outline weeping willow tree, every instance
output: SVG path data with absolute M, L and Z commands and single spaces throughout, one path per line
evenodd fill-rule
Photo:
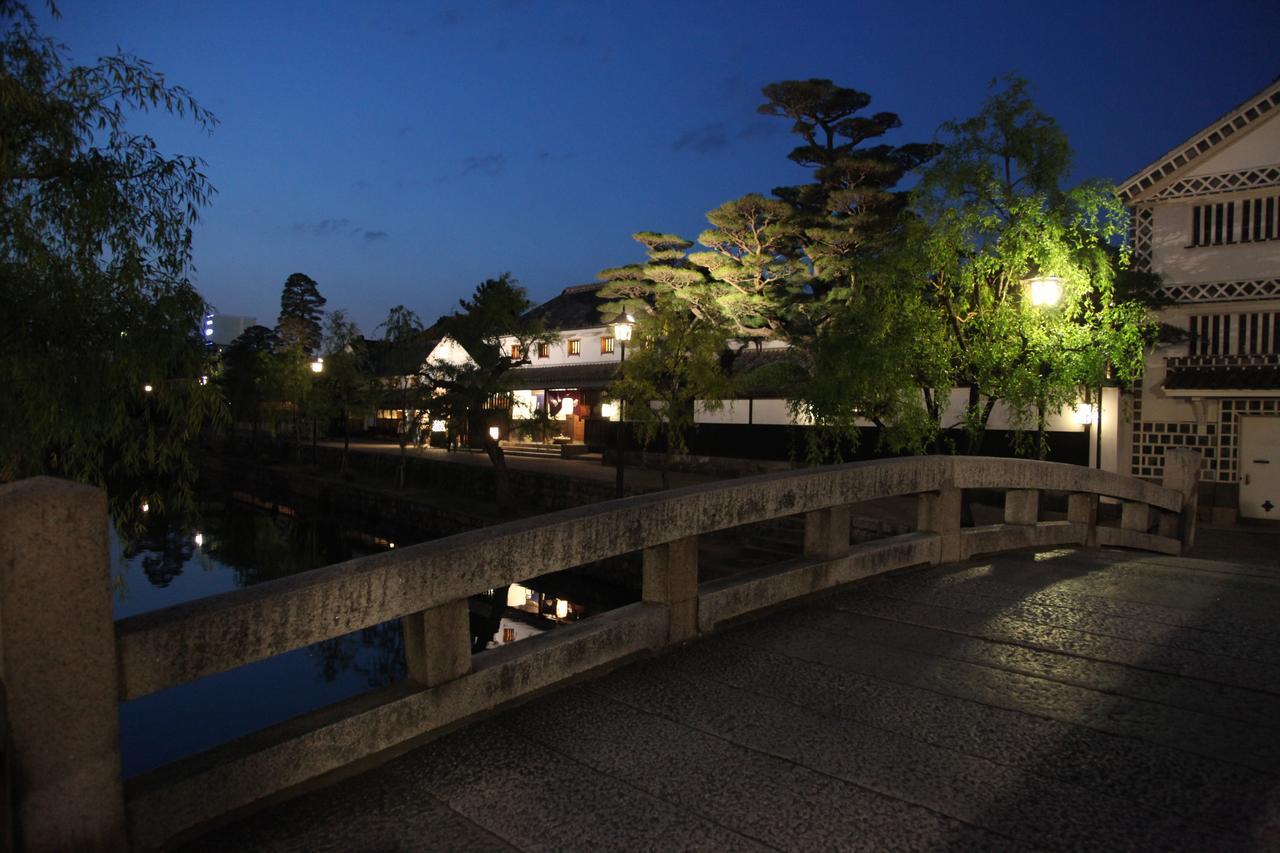
M 24 4 L 0 0 L 0 20 L 6 28 L 0 46 L 0 297 L 0 383 L 6 390 L 0 411 L 0 481 L 47 473 L 106 486 L 113 515 L 126 526 L 137 522 L 142 503 L 173 516 L 192 509 L 195 474 L 191 450 L 203 426 L 221 410 L 199 327 L 207 306 L 190 282 L 192 228 L 213 192 L 197 158 L 162 154 L 149 136 L 129 131 L 128 116 L 137 111 L 168 112 L 210 131 L 217 122 L 186 90 L 170 84 L 144 61 L 122 53 L 86 66 L 72 65 L 64 48 L 42 33 Z
M 991 94 L 976 117 L 942 126 L 947 148 L 924 174 L 914 198 L 921 217 L 908 247 L 919 265 L 913 276 L 924 283 L 924 298 L 939 322 L 953 386 L 968 388 L 962 423 L 977 449 L 997 404 L 1008 406 L 1014 427 L 1036 438 L 1023 449 L 1042 458 L 1046 451 L 1046 418 L 1077 400 L 1083 388 L 1098 388 L 1109 378 L 1130 382 L 1142 372 L 1143 348 L 1154 330 L 1141 303 L 1116 296 L 1116 275 L 1128 259 L 1112 247 L 1126 232 L 1126 214 L 1110 184 L 1094 180 L 1064 189 L 1072 153 L 1062 129 L 1032 103 L 1025 81 L 1010 78 Z M 1047 284 L 1054 297 L 1036 305 L 1032 287 Z

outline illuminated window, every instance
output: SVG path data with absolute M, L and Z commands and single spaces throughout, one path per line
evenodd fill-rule
M 510 348 L 510 357 L 513 359 L 520 359 L 522 356 L 522 347 L 518 344 L 512 344 Z
M 566 342 L 567 354 L 571 356 L 579 356 L 581 353 L 581 341 L 578 339 L 573 339 Z
M 538 358 L 548 358 L 550 353 L 550 347 L 548 343 L 544 342 L 540 342 L 537 346 L 537 354 Z
M 600 350 L 601 354 L 609 354 L 614 352 L 615 339 L 611 336 L 602 336 L 600 340 Z

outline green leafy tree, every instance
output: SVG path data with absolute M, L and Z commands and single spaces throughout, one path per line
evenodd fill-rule
M 895 113 L 857 114 L 870 104 L 870 95 L 820 79 L 784 81 L 765 87 L 761 113 L 788 118 L 803 142 L 790 153 L 792 161 L 814 171 L 812 183 L 775 189 L 773 199 L 753 193 L 723 204 L 707 214 L 711 226 L 698 237 L 704 251 L 684 254 L 691 245 L 675 236 L 643 232 L 635 237 L 649 248 L 649 263 L 605 271 L 610 296 L 635 299 L 647 291 L 681 299 L 695 317 L 720 329 L 725 339 L 786 341 L 791 355 L 756 379 L 785 387 L 798 419 L 814 425 L 811 457 L 828 457 L 859 438 L 856 427 L 863 418 L 885 427 L 884 438 L 895 446 L 918 449 L 935 433 L 919 403 L 920 386 L 933 384 L 940 372 L 919 342 L 928 318 L 918 299 L 894 272 L 899 264 L 895 250 L 908 231 L 907 194 L 895 188 L 908 173 L 938 154 L 933 144 L 885 145 L 871 142 L 901 124 Z
M 1046 416 L 1075 400 L 1081 387 L 1098 388 L 1109 374 L 1128 382 L 1141 374 L 1143 345 L 1153 331 L 1141 303 L 1116 298 L 1116 271 L 1126 263 L 1111 247 L 1126 232 L 1126 214 L 1111 186 L 1095 180 L 1064 190 L 1072 152 L 1061 128 L 1031 102 L 1026 81 L 1010 77 L 988 98 L 978 116 L 943 125 L 947 149 L 925 173 L 915 196 L 924 224 L 912 245 L 919 250 L 920 280 L 927 280 L 926 298 L 940 322 L 954 385 L 970 389 L 964 420 L 972 448 L 978 448 L 993 409 L 1001 401 L 1008 406 L 1018 427 L 1036 430 L 1035 452 L 1043 457 L 1046 450 Z M 1057 277 L 1063 288 L 1061 304 L 1054 308 L 1032 306 L 1025 281 L 1032 275 Z
M 221 411 L 217 394 L 200 379 L 210 373 L 209 354 L 198 331 L 206 306 L 187 278 L 191 257 L 191 229 L 213 192 L 197 158 L 164 155 L 148 135 L 130 132 L 127 121 L 134 111 L 158 111 L 191 118 L 201 129 L 211 130 L 217 122 L 186 90 L 170 84 L 146 63 L 125 53 L 106 57 L 89 66 L 72 65 L 64 48 L 42 33 L 24 3 L 0 0 L 0 106 L 0 294 L 0 382 L 6 390 L 0 413 L 0 481 L 47 472 L 105 486 L 115 519 L 126 525 L 136 524 L 141 503 L 175 516 L 191 511 L 195 472 L 190 452 L 204 425 Z
M 285 281 L 281 296 L 281 309 L 277 326 L 277 333 L 286 347 L 294 345 L 299 346 L 305 355 L 314 355 L 319 351 L 323 338 L 322 320 L 324 316 L 323 307 L 327 301 L 319 292 L 317 282 L 302 273 L 293 273 Z
M 352 418 L 366 414 L 372 406 L 368 360 L 363 339 L 356 324 L 348 319 L 345 310 L 336 310 L 327 316 L 323 346 L 324 354 L 324 371 L 321 377 L 320 389 L 328 410 L 341 419 L 343 434 L 343 450 L 339 472 L 345 473 L 347 469 L 350 439 L 350 422 Z
M 643 311 L 638 317 L 627 359 L 619 375 L 609 386 L 610 395 L 624 404 L 626 421 L 634 424 L 641 443 L 648 446 L 659 440 L 664 446 L 661 470 L 663 488 L 668 486 L 668 470 L 672 455 L 688 453 L 687 436 L 695 426 L 695 404 L 700 401 L 709 408 L 718 409 L 733 393 L 733 384 L 721 365 L 725 344 L 723 331 L 714 325 L 694 318 L 681 300 L 663 295 L 651 310 Z
M 248 328 L 232 342 L 222 357 L 221 385 L 229 406 L 232 421 L 239 423 L 247 421 L 251 424 L 251 447 L 256 449 L 259 430 L 262 421 L 271 355 L 278 341 L 273 330 L 259 324 Z
M 441 319 L 437 326 L 461 345 L 471 357 L 471 364 L 457 365 L 439 362 L 428 365 L 439 395 L 435 405 L 445 419 L 455 422 L 466 421 L 472 442 L 480 442 L 493 465 L 498 503 L 503 512 L 514 510 L 514 501 L 503 451 L 499 442 L 488 434 L 487 421 L 496 400 L 510 397 L 505 374 L 515 367 L 529 363 L 528 353 L 540 342 L 552 343 L 557 338 L 540 320 L 527 317 L 531 306 L 526 292 L 510 274 L 505 272 L 495 279 L 488 279 L 477 286 L 471 299 L 459 301 L 459 310 Z M 519 355 L 514 355 L 510 343 L 515 343 Z
M 416 313 L 401 304 L 390 309 L 387 320 L 379 327 L 383 332 L 385 378 L 382 389 L 392 407 L 402 412 L 397 431 L 400 456 L 397 478 L 398 487 L 404 488 L 407 463 L 407 447 L 420 441 L 423 424 L 433 392 L 433 382 L 425 370 L 424 328 Z

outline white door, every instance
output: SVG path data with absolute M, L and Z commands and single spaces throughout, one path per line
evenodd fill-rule
M 1252 417 L 1239 418 L 1240 436 L 1238 465 L 1240 478 L 1240 493 L 1239 508 L 1242 518 L 1280 519 L 1280 417 Z

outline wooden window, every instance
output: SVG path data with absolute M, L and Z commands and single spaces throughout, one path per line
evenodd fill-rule
M 1197 205 L 1192 207 L 1190 246 L 1224 245 L 1240 242 L 1254 242 L 1280 239 L 1279 218 L 1276 214 L 1277 197 L 1266 197 Z
M 581 341 L 578 339 L 571 339 L 566 342 L 566 348 L 568 356 L 577 356 L 581 355 Z
M 602 336 L 600 340 L 600 351 L 602 355 L 613 353 L 615 349 L 615 339 L 611 336 Z
M 512 344 L 510 348 L 510 358 L 517 360 L 522 358 L 523 351 L 519 344 Z
M 538 358 L 548 358 L 550 353 L 550 347 L 548 343 L 544 342 L 540 342 L 537 346 L 537 354 Z

